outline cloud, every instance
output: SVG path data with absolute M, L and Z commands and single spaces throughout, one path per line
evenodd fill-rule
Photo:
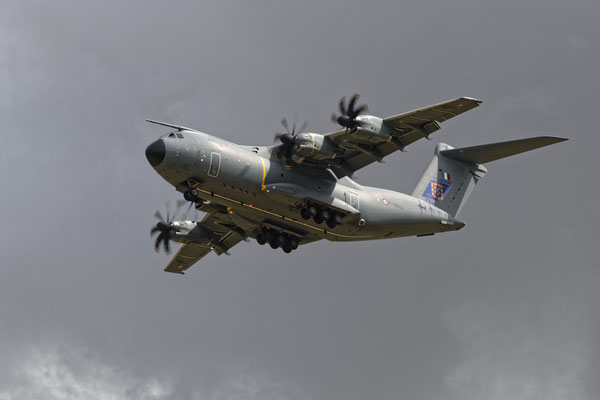
M 453 398 L 464 400 L 477 399 L 501 400 L 505 399 L 518 400 L 583 400 L 588 399 L 585 387 L 585 375 L 589 367 L 590 361 L 584 350 L 590 347 L 587 338 L 581 334 L 581 313 L 576 310 L 554 310 L 554 318 L 550 320 L 532 310 L 514 308 L 511 312 L 488 305 L 484 307 L 465 305 L 447 313 L 446 317 L 456 337 L 462 344 L 462 361 L 447 374 L 446 387 Z
M 126 368 L 103 361 L 89 349 L 71 344 L 62 343 L 53 345 L 39 346 L 30 350 L 18 365 L 7 389 L 0 390 L 0 400 L 141 400 L 180 399 L 203 400 L 289 400 L 300 397 L 288 386 L 274 380 L 266 373 L 248 373 L 240 368 L 227 368 L 221 380 L 209 385 L 204 382 L 190 390 L 183 384 L 176 384 L 172 379 L 164 377 L 141 377 Z
M 192 397 L 196 400 L 287 400 L 296 398 L 286 386 L 280 383 L 273 381 L 266 373 L 261 374 L 242 374 L 226 380 L 211 390 L 207 395 L 201 392 L 197 393 Z
M 83 348 L 64 345 L 57 345 L 48 347 L 32 349 L 20 365 L 16 368 L 15 378 L 9 388 L 0 392 L 0 400 L 107 400 L 164 399 L 171 398 L 173 391 L 169 380 L 156 378 L 144 379 L 138 377 L 120 367 L 104 363 Z

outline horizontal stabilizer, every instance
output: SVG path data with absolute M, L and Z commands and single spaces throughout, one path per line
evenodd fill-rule
M 469 147 L 459 148 L 440 151 L 443 156 L 462 162 L 482 164 L 542 147 L 564 141 L 569 139 L 556 137 L 544 136 L 542 137 L 537 137 L 503 142 Z

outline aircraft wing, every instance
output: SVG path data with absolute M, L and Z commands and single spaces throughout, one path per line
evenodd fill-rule
M 399 115 L 390 117 L 384 119 L 384 123 L 389 125 L 397 131 L 400 142 L 405 146 L 414 142 L 440 129 L 439 124 L 476 107 L 482 102 L 472 98 L 464 97 L 434 105 Z
M 197 241 L 191 241 L 184 244 L 165 268 L 165 272 L 182 273 L 213 250 L 218 255 L 227 254 L 230 249 L 241 241 L 245 239 L 245 232 L 234 225 L 225 213 L 208 213 L 197 225 L 204 230 L 210 232 L 210 237 L 201 242 Z
M 386 156 L 398 150 L 402 150 L 408 145 L 440 129 L 439 124 L 478 106 L 482 101 L 471 98 L 463 97 L 383 119 L 382 129 L 387 129 L 392 136 L 392 140 L 388 142 L 370 143 L 370 138 L 364 136 L 364 131 L 360 137 L 353 138 L 354 133 L 343 130 L 327 134 L 326 137 L 344 149 L 344 153 L 335 159 L 337 166 L 336 174 L 339 177 L 348 175 L 376 161 L 380 161 Z M 348 142 L 358 144 L 362 149 L 358 149 L 348 146 Z
M 211 247 L 208 242 L 203 244 L 197 243 L 187 243 L 182 246 L 170 262 L 165 269 L 166 272 L 170 272 L 183 274 L 185 270 L 186 270 L 202 258 L 212 251 Z

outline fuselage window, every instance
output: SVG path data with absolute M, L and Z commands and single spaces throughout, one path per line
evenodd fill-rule
M 212 177 L 216 177 L 218 175 L 220 167 L 221 160 L 221 156 L 219 153 L 211 152 L 211 159 L 210 166 L 208 171 L 208 175 Z

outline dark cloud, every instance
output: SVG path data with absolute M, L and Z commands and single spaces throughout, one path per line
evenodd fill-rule
M 484 2 L 461 0 L 453 2 L 424 1 L 412 4 L 392 2 L 221 2 L 217 4 L 144 2 L 28 2 L 4 4 L 0 19 L 0 107 L 5 143 L 1 164 L 3 232 L 0 248 L 4 276 L 0 285 L 0 398 L 127 398 L 220 399 L 507 398 L 588 399 L 597 391 L 599 317 L 593 306 L 598 303 L 598 187 L 595 183 L 596 123 L 600 31 L 595 20 L 600 7 L 593 0 Z M 459 232 L 432 237 L 346 244 L 314 243 L 288 256 L 251 244 L 240 244 L 229 258 L 210 255 L 183 278 L 161 272 L 168 257 L 154 254 L 148 232 L 154 211 L 178 196 L 145 162 L 144 147 L 165 130 L 143 123 L 147 117 L 180 123 L 245 144 L 269 144 L 282 116 L 308 116 L 315 132 L 336 129 L 328 119 L 340 96 L 360 92 L 374 114 L 387 116 L 462 95 L 484 99 L 482 107 L 445 124 L 434 143 L 424 141 L 358 174 L 360 183 L 410 192 L 432 155 L 436 140 L 459 146 L 544 134 L 569 137 L 571 141 L 492 164 L 462 213 L 468 225 Z

